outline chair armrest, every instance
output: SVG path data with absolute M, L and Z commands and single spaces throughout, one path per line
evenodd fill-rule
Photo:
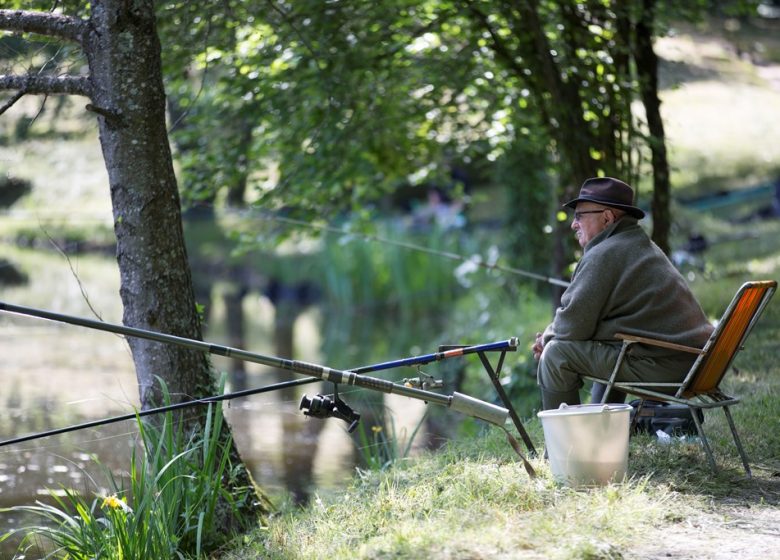
M 618 339 L 634 343 L 639 343 L 685 352 L 696 354 L 702 354 L 702 349 L 649 338 L 622 333 L 618 333 L 614 336 Z

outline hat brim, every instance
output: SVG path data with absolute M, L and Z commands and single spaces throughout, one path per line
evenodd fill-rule
M 634 206 L 615 203 L 611 201 L 601 200 L 595 197 L 583 196 L 585 197 L 579 197 L 568 202 L 563 205 L 565 207 L 574 209 L 579 202 L 592 202 L 619 209 L 638 219 L 641 219 L 645 217 L 645 212 L 641 209 Z

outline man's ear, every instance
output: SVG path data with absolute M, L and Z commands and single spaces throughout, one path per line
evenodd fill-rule
M 617 218 L 615 214 L 611 209 L 606 209 L 608 210 L 605 210 L 604 214 L 607 218 L 607 223 L 610 224 L 615 222 Z

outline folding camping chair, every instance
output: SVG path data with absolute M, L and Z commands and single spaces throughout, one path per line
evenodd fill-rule
M 737 292 L 711 336 L 702 349 L 674 344 L 654 339 L 624 334 L 616 335 L 623 343 L 617 362 L 607 383 L 602 402 L 606 402 L 609 392 L 613 388 L 647 399 L 680 404 L 689 407 L 701 441 L 713 471 L 717 470 L 713 454 L 704 432 L 698 413 L 699 409 L 722 407 L 724 412 L 747 475 L 751 477 L 748 459 L 739 439 L 729 407 L 739 402 L 739 398 L 726 395 L 719 387 L 723 378 L 736 355 L 744 346 L 745 341 L 776 289 L 777 281 L 758 281 L 744 283 Z M 633 344 L 645 344 L 699 355 L 681 383 L 651 383 L 619 381 L 615 379 L 626 354 Z M 588 379 L 603 383 L 603 379 L 584 376 Z

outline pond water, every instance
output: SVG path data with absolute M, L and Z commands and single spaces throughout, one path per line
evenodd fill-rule
M 0 375 L 5 383 L 0 410 L 0 436 L 2 440 L 100 418 L 129 413 L 138 405 L 138 393 L 132 360 L 126 341 L 118 335 L 54 322 L 2 313 L 0 319 Z M 304 497 L 311 491 L 339 487 L 354 471 L 358 447 L 339 419 L 320 420 L 304 417 L 298 407 L 302 393 L 333 392 L 314 383 L 291 393 L 273 392 L 233 401 L 225 407 L 239 450 L 258 484 L 277 499 L 287 492 Z M 105 489 L 104 466 L 115 472 L 126 471 L 138 431 L 133 420 L 0 447 L 0 507 L 31 503 L 65 487 L 93 494 Z M 118 294 L 118 272 L 111 256 L 89 255 L 65 257 L 58 252 L 25 249 L 0 244 L 0 255 L 28 276 L 27 284 L 1 289 L 0 301 L 121 324 L 121 305 Z M 266 355 L 280 355 L 274 345 L 274 307 L 262 294 L 250 293 L 243 300 L 246 320 L 245 349 Z M 296 359 L 323 364 L 321 313 L 314 305 L 298 314 L 291 328 Z M 384 400 L 396 434 L 412 433 L 426 411 L 424 402 L 388 395 Z M 218 344 L 229 344 L 225 336 L 223 299 L 214 296 L 205 339 Z M 373 363 L 407 357 L 411 348 L 397 349 L 387 343 L 386 333 L 392 333 L 399 325 L 375 325 L 383 342 Z M 246 388 L 261 387 L 280 380 L 279 373 L 255 364 L 246 364 Z M 15 527 L 20 521 L 17 516 L 0 513 L 0 530 Z M 339 394 L 357 409 L 361 409 L 352 399 L 369 391 L 344 389 Z M 212 360 L 217 371 L 228 371 L 232 364 L 217 357 Z M 363 362 L 328 364 L 341 368 L 367 365 Z M 422 430 L 417 435 L 421 444 L 426 439 Z M 418 348 L 427 354 L 436 348 Z

